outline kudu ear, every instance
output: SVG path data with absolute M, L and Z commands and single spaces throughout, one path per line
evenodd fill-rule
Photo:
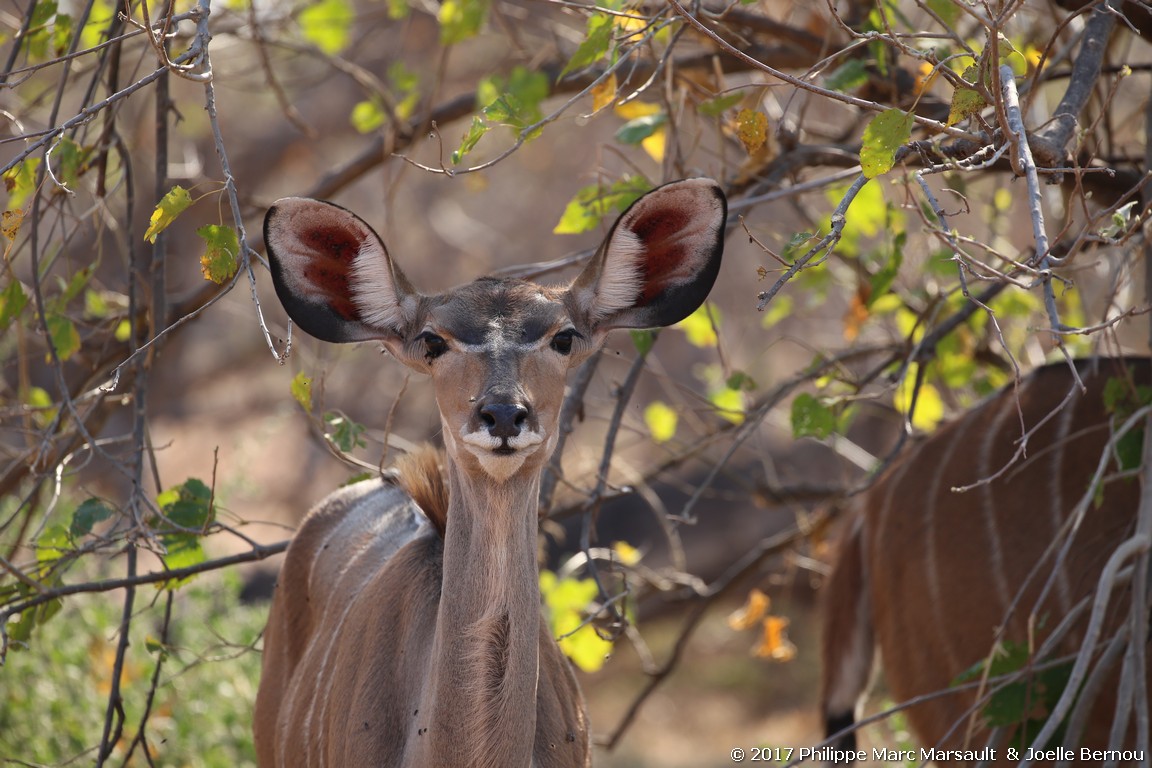
M 374 339 L 392 339 L 403 335 L 403 330 L 415 316 L 419 295 L 391 260 L 381 239 L 368 224 L 351 212 L 335 204 L 303 198 L 284 198 L 273 204 L 265 216 L 264 233 L 276 292 L 290 318 L 311 335 L 328 342 L 350 342 Z
M 601 248 L 569 288 L 580 312 L 594 330 L 617 328 L 649 328 L 671 325 L 687 317 L 703 303 L 714 283 L 721 265 L 727 207 L 722 189 L 711 179 L 696 178 L 666 184 L 644 195 L 617 219 Z

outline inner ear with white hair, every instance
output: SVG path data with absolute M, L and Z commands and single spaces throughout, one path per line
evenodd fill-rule
M 704 302 L 715 281 L 720 268 L 727 211 L 725 195 L 712 179 L 697 178 L 674 182 L 658 187 L 637 200 L 617 219 L 602 246 L 568 290 L 578 314 L 593 332 L 604 332 L 613 328 L 648 328 L 668 326 L 686 318 Z

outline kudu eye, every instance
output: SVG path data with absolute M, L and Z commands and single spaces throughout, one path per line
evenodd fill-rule
M 423 342 L 425 347 L 425 359 L 430 362 L 445 353 L 448 349 L 448 342 L 442 337 L 430 332 L 426 332 L 419 337 Z
M 550 344 L 550 348 L 560 354 L 566 356 L 570 354 L 574 338 L 579 337 L 579 334 L 573 329 L 567 329 L 556 334 L 553 338 Z

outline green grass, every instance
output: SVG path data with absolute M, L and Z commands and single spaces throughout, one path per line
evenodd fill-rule
M 108 765 L 148 766 L 149 762 L 139 744 L 126 763 L 128 748 L 139 733 L 156 664 L 163 659 L 155 697 L 143 733 L 153 765 L 237 768 L 256 765 L 251 736 L 251 717 L 261 658 L 253 648 L 266 621 L 267 606 L 243 606 L 236 600 L 240 582 L 235 574 L 203 576 L 176 592 L 167 647 L 159 645 L 167 594 L 150 587 L 138 589 L 121 687 L 126 718 L 123 733 Z M 0 672 L 0 765 L 34 765 L 91 764 L 100 744 L 117 644 L 123 592 L 106 595 L 70 597 L 59 614 L 34 632 L 30 649 L 10 652 Z

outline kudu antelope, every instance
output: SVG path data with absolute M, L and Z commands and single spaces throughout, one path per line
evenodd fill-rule
M 1091 598 L 1107 557 L 1134 529 L 1141 484 L 1132 476 L 1107 481 L 1098 505 L 1090 506 L 1063 565 L 1040 603 L 1054 561 L 1043 554 L 1065 525 L 1070 512 L 1090 491 L 1091 480 L 1110 443 L 1112 416 L 1105 410 L 1104 388 L 1113 377 L 1129 392 L 1150 383 L 1149 361 L 1101 358 L 1077 363 L 1086 391 L 1080 392 L 1066 363 L 1044 367 L 904 451 L 869 490 L 857 499 L 833 574 L 825 588 L 822 705 L 829 737 L 854 723 L 854 709 L 867 686 L 876 648 L 891 697 L 897 702 L 944 691 L 906 711 L 911 728 L 923 747 L 978 752 L 988 737 L 973 688 L 958 690 L 957 678 L 990 656 L 1002 626 L 1004 643 L 1029 643 L 1029 616 L 1034 617 L 1034 642 L 1040 643 L 1080 601 Z M 1107 745 L 1114 704 L 1100 699 L 1083 732 L 1081 744 Z M 960 494 L 951 490 L 996 475 L 1013 457 L 1022 428 L 1037 429 L 1029 438 L 1027 454 L 996 479 Z M 1075 634 L 1059 646 L 1064 655 L 1076 652 L 1083 634 Z M 855 749 L 853 735 L 837 742 L 839 750 Z M 1125 588 L 1112 595 L 1112 605 L 1125 603 Z M 1007 761 L 1006 740 L 995 757 Z
M 573 674 L 541 616 L 537 562 L 538 492 L 542 470 L 554 450 L 567 373 L 598 349 L 611 329 L 661 327 L 681 321 L 705 301 L 720 268 L 727 203 L 719 187 L 708 179 L 691 179 L 662 186 L 636 201 L 616 222 L 588 266 L 567 287 L 546 287 L 524 280 L 485 278 L 436 296 L 417 293 L 367 223 L 336 205 L 305 199 L 282 199 L 266 214 L 265 233 L 276 291 L 291 319 L 313 336 L 336 343 L 378 339 L 396 359 L 431 378 L 446 446 L 446 501 L 423 511 L 412 498 L 431 499 L 439 473 L 411 463 L 400 485 L 383 479 L 359 483 L 329 497 L 309 514 L 288 549 L 268 621 L 254 729 L 260 766 L 400 766 L 516 768 L 589 765 L 590 751 L 584 703 Z

